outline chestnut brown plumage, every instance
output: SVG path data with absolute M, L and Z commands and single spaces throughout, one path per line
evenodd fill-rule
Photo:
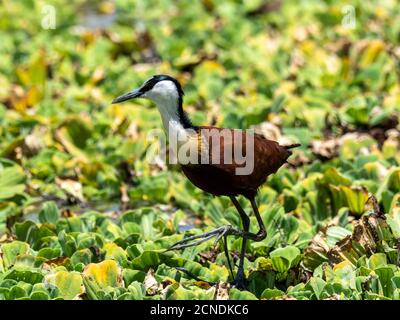
M 228 196 L 236 208 L 242 220 L 243 230 L 239 230 L 231 226 L 223 226 L 205 233 L 185 238 L 171 246 L 169 250 L 182 249 L 199 244 L 216 236 L 215 244 L 223 238 L 225 252 L 233 278 L 233 272 L 227 247 L 226 236 L 231 235 L 242 237 L 242 243 L 237 274 L 233 281 L 234 285 L 239 288 L 245 288 L 244 259 L 247 240 L 262 241 L 266 236 L 266 230 L 255 201 L 258 188 L 265 182 L 268 176 L 274 173 L 285 163 L 292 153 L 290 149 L 298 147 L 299 143 L 287 146 L 283 146 L 274 141 L 269 140 L 260 135 L 234 129 L 228 129 L 231 134 L 220 134 L 225 129 L 207 126 L 193 126 L 182 107 L 183 91 L 178 81 L 170 76 L 162 75 L 157 75 L 146 81 L 141 87 L 115 99 L 112 103 L 118 103 L 129 99 L 141 97 L 150 99 L 155 102 L 161 114 L 166 131 L 172 127 L 175 131 L 184 132 L 191 131 L 190 135 L 193 139 L 193 132 L 198 145 L 200 156 L 206 154 L 210 161 L 180 165 L 186 177 L 197 187 L 215 196 Z M 238 146 L 240 150 L 245 150 L 251 138 L 253 142 L 252 160 L 254 167 L 250 174 L 241 175 L 237 174 L 237 169 L 245 165 L 237 162 L 231 153 L 230 157 L 231 161 L 225 161 L 226 150 L 233 152 Z M 250 219 L 239 203 L 236 197 L 241 195 L 249 200 L 258 223 L 260 229 L 256 234 L 249 232 Z M 219 163 L 213 161 L 215 155 L 219 157 Z M 186 270 L 180 269 L 189 274 Z

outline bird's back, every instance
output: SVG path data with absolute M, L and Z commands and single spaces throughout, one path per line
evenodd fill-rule
M 182 169 L 184 173 L 193 184 L 207 192 L 216 195 L 230 195 L 234 196 L 240 194 L 249 197 L 254 196 L 260 186 L 265 182 L 268 175 L 276 172 L 286 161 L 291 154 L 290 150 L 274 141 L 268 140 L 261 135 L 249 133 L 243 130 L 218 128 L 209 126 L 196 127 L 197 138 L 203 159 L 208 157 L 208 163 L 182 165 Z

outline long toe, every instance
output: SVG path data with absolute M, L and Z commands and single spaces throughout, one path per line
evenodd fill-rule
M 180 250 L 186 248 L 196 246 L 212 238 L 216 237 L 216 241 L 218 241 L 223 237 L 221 236 L 227 235 L 232 233 L 235 234 L 236 230 L 231 227 L 233 226 L 223 226 L 214 230 L 198 235 L 191 236 L 183 239 L 177 242 L 167 249 L 166 251 L 176 250 Z M 198 241 L 193 241 L 193 240 L 197 240 Z
M 200 240 L 188 243 L 185 243 L 191 241 L 191 239 L 184 239 L 174 244 L 169 248 L 165 251 L 180 250 L 190 247 L 196 246 L 214 237 L 214 235 L 208 235 L 201 239 Z M 183 241 L 184 240 L 186 241 Z

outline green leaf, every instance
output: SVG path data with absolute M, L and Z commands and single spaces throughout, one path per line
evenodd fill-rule
M 293 246 L 288 246 L 284 248 L 279 248 L 275 250 L 270 253 L 270 256 L 272 260 L 273 269 L 279 272 L 285 272 L 289 270 L 290 268 L 295 266 L 298 262 L 300 258 L 300 251 L 297 247 Z
M 64 255 L 71 257 L 76 250 L 77 248 L 75 239 L 70 235 L 65 233 L 65 232 L 63 229 L 58 235 L 59 242 L 62 248 Z
M 145 293 L 145 289 L 142 283 L 141 282 L 143 281 L 137 282 L 139 281 L 135 281 L 131 283 L 130 283 L 127 289 L 129 290 L 129 291 L 132 295 L 132 300 L 143 300 Z M 143 279 L 144 281 L 144 278 Z
M 25 175 L 23 171 L 19 166 L 15 166 L 3 168 L 0 165 L 0 201 L 12 198 L 12 197 L 23 192 L 25 188 L 25 186 L 23 183 L 25 179 Z
M 4 275 L 4 279 L 11 279 L 17 281 L 21 281 L 32 284 L 40 283 L 43 279 L 44 277 L 40 271 L 30 268 L 22 267 L 18 267 L 20 268 L 14 268 Z
M 41 223 L 46 223 L 44 222 L 50 223 L 55 225 L 59 219 L 60 217 L 60 213 L 57 206 L 55 202 L 51 201 L 43 204 L 43 207 L 39 214 L 39 219 Z
M 59 271 L 54 274 L 50 274 L 46 276 L 46 282 L 55 286 L 58 288 L 60 297 L 67 300 L 71 300 L 76 298 L 84 292 L 82 276 L 77 272 Z
M 335 168 L 331 167 L 324 172 L 324 175 L 323 182 L 327 184 L 331 184 L 337 186 L 338 186 L 342 185 L 347 186 L 351 185 L 351 179 L 350 179 L 342 174 Z
M 92 263 L 93 255 L 90 249 L 86 248 L 84 249 L 75 251 L 71 257 L 71 264 L 75 266 L 76 265 L 81 263 L 85 265 Z
M 352 232 L 344 228 L 337 226 L 331 226 L 333 227 L 329 227 L 326 232 L 326 240 L 328 244 L 331 248 L 338 242 L 346 237 L 352 234 Z
M 46 260 L 50 260 L 55 259 L 61 256 L 61 250 L 58 248 L 51 248 L 47 247 L 42 249 L 37 253 L 37 257 L 42 257 L 46 259 Z
M 107 243 L 106 245 L 105 243 L 104 249 L 106 253 L 105 255 L 105 259 L 113 259 L 117 261 L 120 265 L 123 265 L 124 261 L 126 261 L 127 257 L 125 250 L 118 246 L 114 243 Z
M 48 293 L 39 291 L 37 292 L 32 292 L 29 297 L 31 301 L 32 300 L 50 300 L 50 297 Z
M 386 266 L 387 264 L 387 258 L 385 254 L 383 253 L 376 253 L 371 256 L 368 261 L 368 265 L 370 269 L 374 269 L 382 266 Z
M 374 269 L 375 273 L 378 275 L 380 284 L 381 284 L 383 291 L 385 297 L 392 298 L 393 294 L 393 284 L 392 279 L 394 276 L 394 272 L 392 267 L 388 266 L 381 266 Z
M 127 269 L 123 269 L 123 277 L 125 286 L 129 286 L 130 284 L 134 282 L 138 282 L 142 283 L 144 281 L 146 274 L 145 272 L 137 270 Z
M 12 241 L 14 242 L 2 244 L 0 248 L 1 248 L 2 255 L 4 266 L 7 269 L 11 267 L 15 262 L 18 256 L 28 253 L 30 249 L 28 244 L 20 241 Z
M 87 156 L 84 150 L 92 134 L 91 123 L 86 119 L 76 116 L 71 116 L 62 123 L 57 130 L 55 134 L 56 139 L 61 143 L 68 152 L 77 157 L 87 162 Z
M 325 287 L 326 283 L 324 280 L 317 277 L 312 277 L 309 282 L 308 284 L 312 289 L 317 299 L 320 299 Z
M 277 289 L 273 289 L 267 288 L 262 293 L 260 299 L 265 299 L 270 300 L 275 298 L 279 298 L 283 296 L 285 293 L 282 291 Z
M 348 204 L 350 211 L 358 215 L 361 215 L 364 211 L 365 205 L 369 197 L 367 191 L 363 189 L 359 188 L 352 188 L 343 186 L 342 185 L 341 190 L 344 194 Z
M 187 288 L 184 287 L 178 283 L 173 283 L 167 287 L 165 294 L 165 298 L 168 300 L 210 300 L 214 298 L 215 292 L 215 288 L 210 288 L 212 289 L 207 291 L 195 286 L 191 286 Z
M 275 284 L 275 272 L 271 271 L 259 272 L 261 271 L 254 271 L 249 275 L 248 280 L 247 290 L 251 292 L 257 296 L 258 297 L 260 297 L 267 287 L 268 288 L 273 288 Z
M 232 300 L 258 300 L 256 296 L 251 293 L 247 291 L 241 291 L 235 288 L 231 288 L 229 292 L 229 299 Z
M 15 226 L 15 232 L 18 240 L 27 242 L 31 245 L 34 245 L 38 240 L 38 235 L 39 229 L 35 223 L 31 221 L 28 220 L 21 223 L 16 223 Z
M 334 282 L 341 285 L 344 288 L 350 288 L 354 289 L 355 287 L 355 281 L 356 273 L 354 269 L 354 266 L 348 261 L 343 261 L 343 262 L 336 264 L 333 269 L 334 273 Z
M 177 258 L 172 254 L 147 250 L 142 252 L 139 256 L 133 259 L 131 263 L 133 269 L 142 270 L 146 271 L 150 268 L 156 269 L 155 268 L 162 263 L 164 263 L 170 266 L 182 266 L 183 264 L 182 259 Z

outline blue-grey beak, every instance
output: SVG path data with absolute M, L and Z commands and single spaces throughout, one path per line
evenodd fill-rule
M 118 103 L 131 99 L 140 97 L 142 94 L 142 93 L 139 88 L 120 96 L 116 98 L 112 101 L 112 104 Z

